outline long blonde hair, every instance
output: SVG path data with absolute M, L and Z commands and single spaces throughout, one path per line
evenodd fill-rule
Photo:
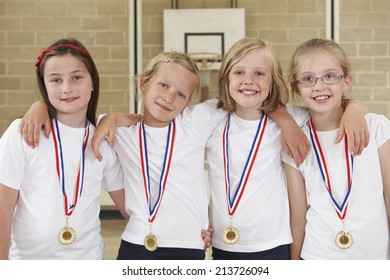
M 259 109 L 265 112 L 269 112 L 274 110 L 281 106 L 284 106 L 288 101 L 288 90 L 283 77 L 283 72 L 279 61 L 273 50 L 267 42 L 256 38 L 246 38 L 238 41 L 231 47 L 224 57 L 221 66 L 219 73 L 218 80 L 219 101 L 217 105 L 218 108 L 222 108 L 229 112 L 235 111 L 236 107 L 235 101 L 234 101 L 229 92 L 229 74 L 233 66 L 239 62 L 244 56 L 253 51 L 261 50 L 270 62 L 272 81 L 269 94 L 266 100 L 264 101 Z

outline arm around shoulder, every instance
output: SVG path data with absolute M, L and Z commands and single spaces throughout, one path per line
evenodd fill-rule
M 102 117 L 99 121 L 92 139 L 92 148 L 96 157 L 100 160 L 102 159 L 102 155 L 99 151 L 99 145 L 103 140 L 106 136 L 108 138 L 108 142 L 110 146 L 114 146 L 116 138 L 116 128 L 120 126 L 130 126 L 135 124 L 142 120 L 142 115 L 135 114 L 115 113 L 109 113 Z
M 310 147 L 310 144 L 306 136 L 301 129 L 297 124 L 294 119 L 287 111 L 284 106 L 279 108 L 271 112 L 267 112 L 267 115 L 280 127 L 281 131 L 282 139 L 282 143 L 285 151 L 294 159 L 295 163 L 299 166 L 305 159 Z
M 51 122 L 46 103 L 43 101 L 37 101 L 32 104 L 30 108 L 23 117 L 19 127 L 21 133 L 26 143 L 33 148 L 39 145 L 39 138 L 40 132 L 43 128 L 45 132 L 45 135 L 48 139 L 51 129 Z
M 352 100 L 344 103 L 344 112 L 343 116 L 341 120 L 339 132 L 337 137 L 336 142 L 337 143 L 341 141 L 346 133 L 348 141 L 348 146 L 351 151 L 353 155 L 360 155 L 365 147 L 368 145 L 370 137 L 368 127 L 365 116 L 368 112 L 367 106 L 357 101 Z

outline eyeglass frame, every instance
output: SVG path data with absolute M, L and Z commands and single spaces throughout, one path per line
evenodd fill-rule
M 328 83 L 324 81 L 324 77 L 332 73 L 327 73 L 320 77 L 318 77 L 310 76 L 313 77 L 315 79 L 314 84 L 310 85 L 302 85 L 301 82 L 302 79 L 298 80 L 300 79 L 295 80 L 296 84 L 301 86 L 304 87 L 312 87 L 316 85 L 319 79 L 321 79 L 323 84 L 328 85 L 333 85 L 339 83 L 341 79 L 343 79 L 347 76 L 343 74 L 341 75 L 336 75 L 334 76 L 338 78 L 338 81 L 333 83 Z

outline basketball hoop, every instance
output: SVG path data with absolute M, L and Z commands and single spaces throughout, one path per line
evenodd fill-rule
M 196 62 L 200 70 L 210 69 L 210 68 L 213 64 L 221 59 L 221 55 L 217 53 L 209 52 L 191 52 L 193 53 L 188 53 L 189 57 L 194 61 Z
M 210 77 L 212 69 L 213 70 L 218 70 L 211 67 L 217 62 L 221 60 L 221 55 L 217 53 L 209 52 L 191 52 L 193 53 L 188 53 L 189 57 L 198 65 L 200 75 L 201 83 L 201 101 L 203 101 L 210 98 L 209 93 Z

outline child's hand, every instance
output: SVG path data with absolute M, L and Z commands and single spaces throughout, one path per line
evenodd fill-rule
M 360 155 L 365 147 L 368 145 L 370 136 L 367 123 L 365 117 L 366 112 L 367 114 L 367 107 L 356 102 L 352 101 L 347 106 L 341 119 L 339 132 L 336 141 L 336 143 L 340 142 L 343 138 L 346 133 L 348 141 L 348 146 L 353 156 Z
M 105 116 L 99 121 L 92 139 L 91 145 L 96 158 L 101 161 L 102 160 L 102 156 L 99 151 L 99 145 L 103 140 L 103 139 L 107 137 L 109 145 L 112 147 L 114 146 L 116 138 L 116 122 L 114 114 L 108 114 Z
M 30 108 L 23 117 L 21 121 L 19 126 L 20 132 L 24 139 L 26 143 L 30 146 L 34 148 L 39 145 L 39 141 L 40 133 L 43 126 L 45 132 L 45 136 L 48 138 L 50 134 L 51 128 L 51 121 L 48 113 L 48 109 L 46 104 L 42 101 L 34 102 Z
M 94 152 L 96 157 L 100 160 L 103 158 L 99 152 L 99 145 L 104 138 L 107 138 L 110 146 L 113 147 L 115 143 L 116 137 L 116 127 L 121 126 L 129 126 L 134 125 L 138 122 L 142 120 L 143 116 L 138 114 L 109 113 L 105 116 L 99 121 L 95 132 L 92 141 L 92 148 Z
M 211 246 L 212 235 L 214 231 L 212 227 L 210 227 L 206 230 L 202 230 L 201 233 L 202 238 L 205 244 L 204 251 L 206 252 L 208 248 L 212 247 Z
M 282 129 L 282 142 L 284 150 L 288 153 L 289 156 L 293 158 L 298 167 L 305 159 L 310 148 L 310 144 L 306 136 L 301 129 L 297 126 L 295 122 L 292 126 L 287 126 Z

